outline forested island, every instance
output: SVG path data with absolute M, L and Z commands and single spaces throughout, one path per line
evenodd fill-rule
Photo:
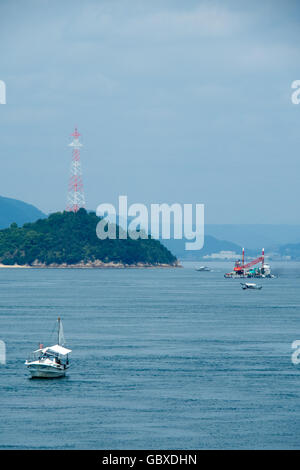
M 59 212 L 51 214 L 48 218 L 40 219 L 33 223 L 26 223 L 20 228 L 16 223 L 12 223 L 9 228 L 0 230 L 0 264 L 7 266 L 52 267 L 144 267 L 178 266 L 178 262 L 175 256 L 157 240 L 150 238 L 133 240 L 129 237 L 125 239 L 110 239 L 100 240 L 96 234 L 96 227 L 100 219 L 93 211 L 89 213 L 84 209 L 80 209 L 77 213 L 69 212 Z

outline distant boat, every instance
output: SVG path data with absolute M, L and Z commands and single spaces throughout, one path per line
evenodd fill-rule
M 60 317 L 58 317 L 58 341 L 55 345 L 43 348 L 43 345 L 40 345 L 40 348 L 32 353 L 30 359 L 26 360 L 25 364 L 32 377 L 43 378 L 52 378 L 65 376 L 66 372 L 69 367 L 69 354 L 71 350 L 64 347 L 65 342 L 62 323 Z
M 243 290 L 250 289 L 255 289 L 259 290 L 262 289 L 262 286 L 258 286 L 257 284 L 253 283 L 240 283 Z
M 199 272 L 206 271 L 211 271 L 211 269 L 209 267 L 205 266 L 200 266 L 200 267 L 195 270 L 197 271 L 201 271 Z

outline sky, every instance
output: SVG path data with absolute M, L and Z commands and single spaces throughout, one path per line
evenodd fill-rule
M 292 82 L 300 78 L 300 6 L 297 0 L 256 1 L 136 0 L 61 1 L 57 0 L 0 0 L 0 79 L 6 83 L 6 105 L 0 105 L 1 180 L 0 195 L 20 199 L 32 204 L 47 213 L 65 209 L 71 158 L 70 135 L 76 125 L 82 135 L 83 148 L 81 154 L 87 208 L 93 210 L 102 202 L 117 205 L 118 195 L 128 195 L 128 203 L 176 203 L 205 204 L 205 223 L 250 223 L 299 224 L 300 168 L 300 105 L 291 104 Z

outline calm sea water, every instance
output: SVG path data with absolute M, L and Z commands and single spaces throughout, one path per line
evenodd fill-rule
M 300 369 L 291 363 L 291 343 L 300 337 L 300 263 L 278 264 L 274 267 L 280 275 L 279 279 L 259 281 L 264 285 L 262 291 L 242 291 L 238 281 L 223 279 L 223 273 L 232 267 L 226 263 L 213 264 L 214 272 L 199 273 L 190 262 L 184 269 L 93 270 L 0 269 L 0 338 L 7 343 L 7 365 L 0 368 L 0 447 L 6 449 L 98 449 L 286 448 L 300 448 Z M 29 379 L 23 363 L 29 353 L 41 342 L 48 345 L 57 315 L 62 317 L 68 346 L 73 349 L 72 364 L 67 378 L 49 380 Z

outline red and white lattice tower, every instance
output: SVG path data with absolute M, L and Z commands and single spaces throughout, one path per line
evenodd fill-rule
M 71 134 L 74 138 L 72 142 L 68 145 L 72 147 L 72 157 L 71 172 L 68 190 L 67 206 L 66 210 L 76 212 L 81 208 L 85 208 L 85 200 L 83 187 L 82 174 L 80 159 L 80 149 L 82 145 L 79 141 L 79 134 L 76 127 L 73 134 Z

